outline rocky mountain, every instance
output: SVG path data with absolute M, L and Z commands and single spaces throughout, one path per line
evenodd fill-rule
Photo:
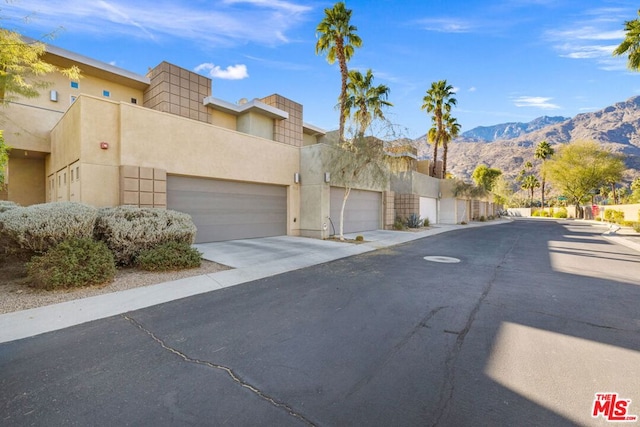
M 513 138 L 488 140 L 481 139 L 477 136 L 470 138 L 462 136 L 449 144 L 447 170 L 460 178 L 469 179 L 476 166 L 481 163 L 501 169 L 506 177 L 513 177 L 522 169 L 525 162 L 532 161 L 536 146 L 541 141 L 545 140 L 554 146 L 578 140 L 592 140 L 598 142 L 604 147 L 625 155 L 628 168 L 626 180 L 631 180 L 640 174 L 640 96 L 631 98 L 624 102 L 620 102 L 595 112 L 579 114 L 573 118 L 550 124 L 529 132 L 525 132 Z M 415 141 L 419 149 L 419 157 L 430 158 L 431 148 L 423 137 Z M 492 127 L 497 129 L 501 128 L 506 130 L 510 124 L 505 124 Z M 539 123 L 544 123 L 546 119 L 541 117 Z
M 551 125 L 563 122 L 569 119 L 561 116 L 542 116 L 528 123 L 514 122 L 501 124 L 490 126 L 481 126 L 462 133 L 461 137 L 466 140 L 491 142 L 497 140 L 515 138 L 538 130 Z

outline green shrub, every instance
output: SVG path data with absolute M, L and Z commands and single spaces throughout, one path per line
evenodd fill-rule
M 624 221 L 624 213 L 625 212 L 612 209 L 606 209 L 604 213 L 604 217 L 606 221 L 616 223 L 620 223 Z
M 423 222 L 423 226 L 425 227 L 429 227 L 430 225 L 430 221 L 428 217 L 426 218 L 424 218 Z
M 163 243 L 153 248 L 142 250 L 136 258 L 136 265 L 143 270 L 152 271 L 160 271 L 179 270 L 199 267 L 201 264 L 201 253 L 189 244 L 182 242 L 171 242 Z
M 467 222 L 465 221 L 461 221 L 460 224 L 463 225 L 467 225 Z
M 393 226 L 394 230 L 404 230 L 406 226 L 405 223 L 402 218 L 398 216 L 395 220 Z
M 541 211 L 537 210 L 532 213 L 532 217 L 539 217 L 541 215 Z
M 479 219 L 480 222 L 484 222 L 486 221 L 486 217 L 483 215 L 481 215 Z
M 34 253 L 42 253 L 70 238 L 92 238 L 97 213 L 97 209 L 83 204 L 72 202 L 56 202 L 22 207 L 15 207 L 0 214 L 0 240 L 4 240 L 7 250 L 24 251 Z
M 15 208 L 19 207 L 19 205 L 11 201 L 6 201 L 0 200 L 0 213 L 2 213 Z
M 562 207 L 561 208 L 554 212 L 553 215 L 554 218 L 566 218 L 568 217 L 568 213 L 566 208 Z
M 635 222 L 631 221 L 630 221 L 622 220 L 624 221 L 619 221 L 618 224 L 620 224 L 622 226 L 628 227 L 632 227 Z
M 121 206 L 114 208 L 104 208 L 99 210 L 95 228 L 95 235 L 96 239 L 104 241 L 113 253 L 118 265 L 132 265 L 140 252 L 168 242 L 184 243 L 190 245 L 195 241 L 196 228 L 191 218 L 188 214 L 170 210 L 150 208 L 140 208 L 128 206 Z
M 355 240 L 359 242 L 363 242 L 364 241 L 364 237 L 361 235 L 357 235 L 355 238 Z
M 79 287 L 106 283 L 112 281 L 116 272 L 114 259 L 112 254 L 104 243 L 95 241 L 89 238 L 71 238 L 60 243 L 41 256 L 34 256 L 27 266 L 27 272 L 33 286 L 38 288 L 47 289 Z
M 422 225 L 422 221 L 419 216 L 418 214 L 414 213 L 410 214 L 406 221 L 406 224 L 408 228 L 418 228 Z
M 635 232 L 640 233 L 640 222 L 637 222 L 633 223 L 633 228 Z

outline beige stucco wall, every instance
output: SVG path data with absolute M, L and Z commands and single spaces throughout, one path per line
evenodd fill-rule
M 392 174 L 390 181 L 391 188 L 395 193 L 406 194 L 415 194 L 423 197 L 438 198 L 440 191 L 440 180 L 415 171 L 409 171 Z
M 27 206 L 44 202 L 45 194 L 44 158 L 22 158 L 16 155 L 9 159 L 9 168 L 10 178 L 7 187 L 7 198 L 23 206 Z
M 237 131 L 252 135 L 271 140 L 274 140 L 274 119 L 252 112 L 251 112 L 240 115 L 237 119 Z
M 166 113 L 151 110 L 127 103 L 117 103 L 93 97 L 81 96 L 52 132 L 53 149 L 47 172 L 56 171 L 80 158 L 81 169 L 81 193 L 83 202 L 99 206 L 117 205 L 119 201 L 119 165 L 136 166 L 160 169 L 169 174 L 280 185 L 288 187 L 289 226 L 288 233 L 294 235 L 299 233 L 300 189 L 293 181 L 294 173 L 298 172 L 300 164 L 299 150 L 292 146 L 249 135 Z M 109 148 L 105 150 L 100 148 L 100 142 L 108 142 Z
M 235 115 L 212 109 L 211 109 L 211 123 L 214 125 L 225 128 L 231 130 L 237 130 L 237 118 Z

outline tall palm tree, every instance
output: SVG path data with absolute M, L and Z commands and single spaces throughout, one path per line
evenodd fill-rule
M 341 142 L 344 138 L 345 108 L 348 74 L 347 62 L 350 60 L 354 53 L 355 48 L 361 47 L 362 41 L 356 33 L 357 27 L 350 24 L 352 10 L 346 8 L 344 2 L 338 2 L 332 8 L 325 8 L 325 16 L 316 28 L 317 36 L 317 41 L 315 49 L 316 54 L 322 53 L 326 53 L 328 63 L 333 64 L 337 60 L 339 65 L 341 77 L 341 89 L 339 99 L 340 104 L 339 111 L 339 137 Z
M 457 119 L 453 117 L 448 113 L 443 117 L 444 128 L 443 149 L 443 168 L 442 174 L 443 178 L 446 178 L 447 157 L 448 149 L 448 143 L 450 142 L 458 136 L 460 132 L 461 126 L 457 121 Z
M 432 119 L 435 126 L 435 130 L 433 143 L 434 147 L 431 171 L 431 176 L 435 176 L 435 165 L 437 160 L 438 146 L 443 144 L 445 130 L 443 118 L 445 114 L 450 113 L 452 106 L 456 105 L 457 101 L 453 96 L 455 92 L 453 86 L 447 84 L 447 80 L 442 80 L 432 83 L 431 88 L 427 90 L 426 94 L 423 99 L 423 104 L 421 109 L 426 110 L 428 114 L 432 114 Z
M 353 70 L 349 71 L 347 89 L 345 99 L 345 109 L 344 113 L 345 117 L 351 117 L 351 110 L 354 109 L 353 117 L 357 127 L 357 133 L 358 137 L 363 137 L 366 130 L 374 119 L 384 119 L 383 107 L 388 107 L 394 105 L 387 100 L 390 90 L 386 85 L 381 84 L 377 86 L 372 85 L 374 77 L 371 68 L 363 75 L 359 70 Z
M 640 69 L 640 18 L 638 19 L 627 21 L 625 23 L 625 31 L 626 33 L 625 38 L 617 48 L 613 51 L 613 55 L 616 56 L 622 55 L 626 53 L 628 54 L 628 68 L 632 70 L 639 71 Z M 640 10 L 638 10 L 638 15 L 640 16 Z
M 555 151 L 548 142 L 543 140 L 538 145 L 534 154 L 535 158 L 542 161 L 541 174 L 541 206 L 543 210 L 545 207 L 545 195 L 546 173 L 544 166 L 546 160 L 552 156 L 555 152 Z
M 540 183 L 535 175 L 527 175 L 523 180 L 521 186 L 521 188 L 529 191 L 530 193 L 530 206 L 533 206 L 533 202 L 534 192 L 535 188 L 536 188 L 540 187 Z

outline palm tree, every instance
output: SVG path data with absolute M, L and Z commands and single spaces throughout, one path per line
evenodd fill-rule
M 443 163 L 442 174 L 443 178 L 446 178 L 447 157 L 448 149 L 448 143 L 450 142 L 458 136 L 460 132 L 461 126 L 454 117 L 447 113 L 443 118 L 444 126 L 444 137 L 442 141 L 443 145 Z
M 382 108 L 394 105 L 387 100 L 390 90 L 387 86 L 382 84 L 377 86 L 372 85 L 374 77 L 371 69 L 369 69 L 364 76 L 359 70 L 350 70 L 345 99 L 345 108 L 344 112 L 345 117 L 351 117 L 351 110 L 354 109 L 353 117 L 357 127 L 357 136 L 362 138 L 366 130 L 374 119 L 384 119 Z
M 342 142 L 344 135 L 345 113 L 345 108 L 348 74 L 347 62 L 353 57 L 355 47 L 361 47 L 362 41 L 356 33 L 357 27 L 350 24 L 352 10 L 346 8 L 344 2 L 338 2 L 331 9 L 325 8 L 325 16 L 316 29 L 318 38 L 315 49 L 316 54 L 322 53 L 326 53 L 328 63 L 333 64 L 337 60 L 339 65 L 341 76 L 341 88 L 339 100 L 340 104 L 339 111 L 339 137 Z
M 545 205 L 545 195 L 546 173 L 544 166 L 546 160 L 555 154 L 555 151 L 548 142 L 543 140 L 538 145 L 535 152 L 534 157 L 537 159 L 542 161 L 541 174 L 541 206 L 544 211 Z
M 534 191 L 536 187 L 537 188 L 540 187 L 540 183 L 536 177 L 535 175 L 527 175 L 523 180 L 520 188 L 530 191 L 530 206 L 534 205 L 533 204 Z
M 453 86 L 447 84 L 446 80 L 441 80 L 432 83 L 431 88 L 427 90 L 427 94 L 423 97 L 423 104 L 421 109 L 426 110 L 428 114 L 433 114 L 432 119 L 435 129 L 434 131 L 429 130 L 429 136 L 433 136 L 433 140 L 430 139 L 434 146 L 432 166 L 431 167 L 431 176 L 436 176 L 436 168 L 435 166 L 437 159 L 438 146 L 444 143 L 444 125 L 443 116 L 451 111 L 452 106 L 456 106 L 457 100 L 453 97 L 454 93 Z
M 628 68 L 636 71 L 640 70 L 640 18 L 625 22 L 625 30 L 626 34 L 625 38 L 619 46 L 613 51 L 613 55 L 616 56 L 622 55 L 626 53 L 628 54 Z M 638 14 L 640 17 L 640 10 L 638 10 Z

